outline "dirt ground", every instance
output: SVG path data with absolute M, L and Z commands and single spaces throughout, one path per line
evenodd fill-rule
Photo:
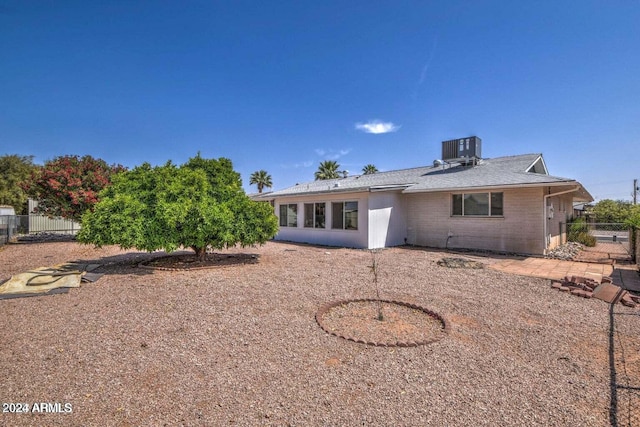
M 416 248 L 392 248 L 379 252 L 381 297 L 420 305 L 440 314 L 451 326 L 446 336 L 432 344 L 411 348 L 387 348 L 362 345 L 327 334 L 314 320 L 320 306 L 336 300 L 375 297 L 369 251 L 270 242 L 259 248 L 232 249 L 223 253 L 243 255 L 258 262 L 221 265 L 206 269 L 170 271 L 139 268 L 138 263 L 165 255 L 122 251 L 113 247 L 97 249 L 72 242 L 13 244 L 0 248 L 0 281 L 27 269 L 78 260 L 100 264 L 101 279 L 60 295 L 0 300 L 3 327 L 0 331 L 0 400 L 3 404 L 0 425 L 102 426 L 107 425 L 389 425 L 595 426 L 635 424 L 636 395 L 627 392 L 637 386 L 640 347 L 638 310 L 577 298 L 551 289 L 547 280 L 511 275 L 488 269 L 448 268 L 437 263 L 449 253 Z M 487 264 L 496 261 L 489 257 L 466 254 L 462 257 Z

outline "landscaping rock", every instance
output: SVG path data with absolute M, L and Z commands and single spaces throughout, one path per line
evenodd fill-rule
M 545 256 L 545 258 L 565 260 L 572 260 L 582 251 L 584 247 L 582 244 L 574 242 L 568 242 L 565 244 L 557 247 L 548 252 Z
M 480 269 L 484 268 L 484 264 L 480 262 L 462 258 L 446 257 L 438 261 L 438 265 L 447 267 L 452 268 L 463 268 Z

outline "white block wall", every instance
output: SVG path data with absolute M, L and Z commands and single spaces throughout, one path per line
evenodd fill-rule
M 298 220 L 297 227 L 279 227 L 279 231 L 274 240 L 280 240 L 314 244 L 332 246 L 360 248 L 368 248 L 368 192 L 346 194 L 338 192 L 334 194 L 325 194 L 314 196 L 284 197 L 275 199 L 275 213 L 279 218 L 279 205 L 284 204 L 297 204 Z M 331 202 L 358 201 L 358 230 L 331 230 L 332 218 Z M 326 216 L 325 221 L 326 229 L 304 228 L 304 204 L 326 202 Z
M 407 236 L 407 222 L 406 197 L 399 192 L 374 192 L 369 194 L 369 249 L 397 246 L 405 244 Z

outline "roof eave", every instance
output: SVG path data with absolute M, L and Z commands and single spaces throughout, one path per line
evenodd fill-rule
M 277 194 L 273 193 L 269 194 L 270 198 L 275 198 L 288 197 L 286 198 L 302 196 L 318 195 L 322 195 L 340 193 L 349 193 L 351 192 L 356 193 L 365 192 L 369 191 L 369 187 L 343 188 L 338 187 L 326 190 L 314 191 L 304 191 L 292 193 Z
M 414 189 L 410 187 L 403 191 L 403 193 L 420 193 L 443 192 L 477 191 L 501 189 L 504 188 L 522 188 L 545 187 L 550 186 L 552 187 L 578 184 L 582 188 L 584 189 L 580 183 L 574 180 L 568 181 L 561 181 L 537 183 L 511 184 L 488 185 L 482 186 L 452 187 L 435 188 L 425 189 Z

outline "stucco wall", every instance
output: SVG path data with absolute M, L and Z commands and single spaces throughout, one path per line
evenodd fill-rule
M 571 193 L 549 197 L 547 200 L 547 233 L 548 249 L 552 249 L 567 242 L 566 229 L 567 222 L 571 217 L 573 213 L 573 194 Z M 549 208 L 553 205 L 553 217 L 549 218 Z
M 544 250 L 543 211 L 543 190 L 539 188 L 503 190 L 503 217 L 455 217 L 451 215 L 451 192 L 407 194 L 407 231 L 408 243 L 423 246 L 443 248 L 458 248 L 481 249 L 519 253 L 542 254 Z
M 281 240 L 315 244 L 333 246 L 364 248 L 368 248 L 368 192 L 344 194 L 338 193 L 313 196 L 283 197 L 275 199 L 275 213 L 279 218 L 279 204 L 296 204 L 298 212 L 298 227 L 280 227 L 274 240 Z M 331 203 L 341 201 L 358 201 L 358 230 L 337 230 L 331 229 L 332 219 Z M 326 229 L 304 228 L 304 203 L 322 203 L 326 203 Z
M 373 249 L 378 248 L 403 245 L 407 236 L 406 200 L 400 192 L 374 192 L 369 194 L 369 248 Z

